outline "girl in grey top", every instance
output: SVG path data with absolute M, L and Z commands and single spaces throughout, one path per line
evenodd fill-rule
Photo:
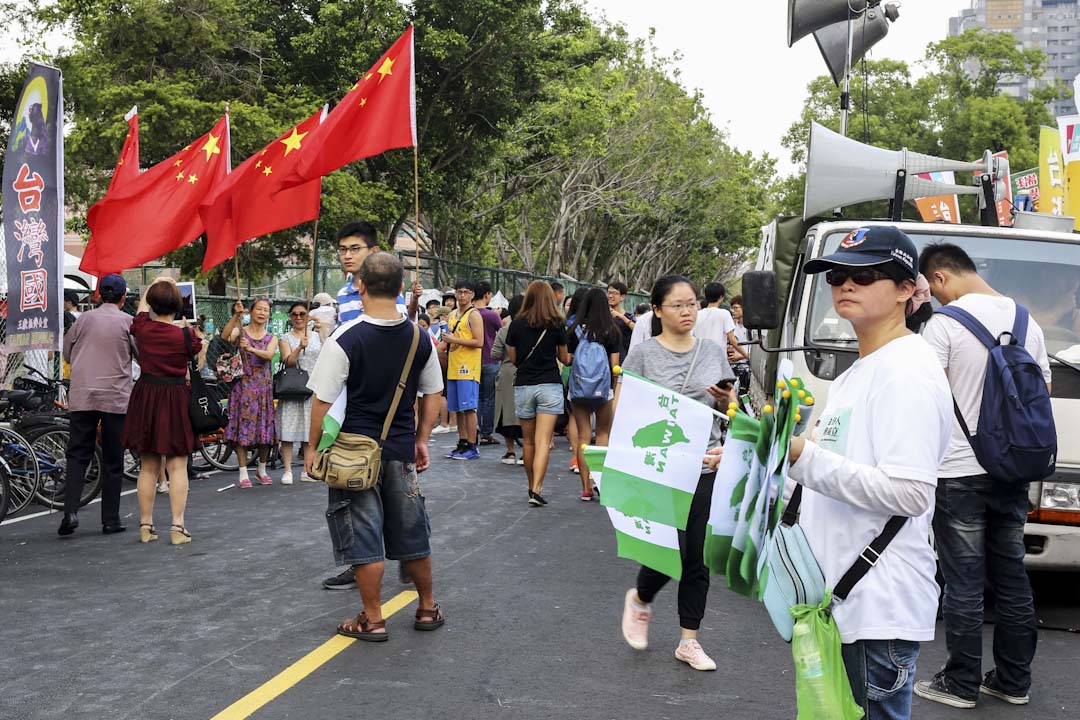
M 708 405 L 726 407 L 731 398 L 731 370 L 723 347 L 711 340 L 695 338 L 692 333 L 698 313 L 697 291 L 686 277 L 675 275 L 661 278 L 654 285 L 650 299 L 654 315 L 653 337 L 631 349 L 623 364 L 624 369 Z M 696 637 L 704 614 L 710 577 L 703 559 L 704 538 L 710 510 L 715 470 L 703 469 L 693 498 L 686 529 L 678 533 L 683 568 L 678 590 L 678 609 L 682 637 L 674 656 L 697 670 L 716 670 L 716 664 L 703 650 Z M 652 615 L 651 602 L 671 577 L 643 565 L 638 572 L 636 587 L 626 592 L 622 622 L 623 637 L 633 649 L 644 650 L 648 643 L 648 625 Z M 721 434 L 719 420 L 713 420 L 711 447 L 719 446 Z

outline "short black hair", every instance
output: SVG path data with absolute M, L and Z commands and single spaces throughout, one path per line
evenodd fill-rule
M 934 243 L 926 246 L 921 252 L 919 258 L 920 272 L 926 276 L 938 269 L 944 269 L 959 274 L 977 273 L 977 267 L 965 250 L 955 244 L 947 243 Z
M 441 301 L 434 298 L 430 300 L 425 304 L 425 309 L 431 308 L 434 304 L 436 307 L 441 306 Z
M 401 262 L 394 254 L 380 252 L 368 256 L 362 264 L 359 270 L 359 277 L 369 295 L 373 297 L 384 299 L 396 299 L 401 291 L 403 284 L 403 266 Z
M 565 286 L 561 283 L 556 281 L 552 281 L 548 284 L 551 286 L 552 290 L 557 293 L 560 289 L 565 291 Z
M 377 230 L 370 223 L 362 221 L 352 221 L 345 224 L 339 229 L 336 240 L 339 244 L 342 239 L 350 237 L 361 237 L 369 248 L 377 246 L 379 242 Z
M 476 295 L 476 287 L 472 281 L 468 279 L 462 278 L 458 278 L 455 282 L 453 287 L 455 291 L 462 289 L 467 289 L 474 292 Z
M 628 294 L 628 286 L 624 282 L 618 281 L 612 281 L 607 284 L 608 288 L 613 288 L 619 292 L 619 294 L 624 295 Z
M 64 290 L 64 300 L 72 303 L 77 305 L 80 301 L 79 295 L 76 291 L 72 290 Z
M 650 311 L 650 307 L 648 303 L 638 303 L 635 307 L 635 314 L 640 316 L 645 314 Z
M 722 283 L 718 282 L 709 282 L 704 289 L 704 295 L 706 303 L 709 304 L 719 301 L 726 297 L 726 289 Z
M 487 294 L 493 292 L 493 288 L 489 282 L 485 280 L 481 280 L 476 282 L 473 289 L 476 296 L 481 298 Z
M 431 323 L 431 318 L 425 313 L 419 313 L 417 316 L 417 324 L 421 321 L 426 322 L 430 327 Z

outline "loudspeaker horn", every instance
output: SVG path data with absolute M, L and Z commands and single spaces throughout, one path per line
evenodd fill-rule
M 787 36 L 789 47 L 806 36 L 824 27 L 837 23 L 846 23 L 850 13 L 854 16 L 866 9 L 868 0 L 788 0 L 788 13 Z
M 870 7 L 860 16 L 852 20 L 854 28 L 851 63 L 852 67 L 865 56 L 868 51 L 888 34 L 890 21 L 895 22 L 899 15 L 898 6 L 891 3 L 885 6 Z M 826 26 L 814 32 L 815 39 L 835 84 L 839 86 L 843 80 L 848 36 L 848 24 L 846 20 Z
M 817 123 L 812 123 L 807 165 L 804 210 L 804 220 L 841 207 L 874 200 L 893 199 L 896 188 L 897 171 L 903 170 L 907 173 L 904 200 L 947 194 L 980 194 L 979 188 L 925 180 L 916 176 L 921 173 L 945 171 L 972 172 L 985 170 L 984 162 L 960 162 L 908 151 L 889 151 L 851 140 Z

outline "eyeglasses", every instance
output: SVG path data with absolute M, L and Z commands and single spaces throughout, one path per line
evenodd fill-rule
M 672 310 L 677 314 L 681 314 L 684 312 L 690 312 L 697 311 L 699 307 L 698 303 L 684 304 L 662 304 L 660 307 L 668 308 Z
M 349 246 L 338 246 L 338 254 L 343 256 L 360 254 L 359 253 L 364 250 L 369 250 L 371 246 L 357 245 L 353 245 Z
M 307 312 L 299 312 L 295 313 L 290 313 L 289 316 L 291 317 L 298 318 L 302 318 L 307 316 Z
M 855 269 L 835 269 L 827 271 L 825 275 L 825 280 L 829 285 L 838 287 L 844 285 L 849 278 L 858 286 L 868 286 L 882 280 L 891 279 L 889 275 L 881 271 L 870 268 L 859 268 Z

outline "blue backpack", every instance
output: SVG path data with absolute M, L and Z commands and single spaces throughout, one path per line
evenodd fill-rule
M 980 464 L 991 477 L 1014 485 L 1041 480 L 1055 472 L 1057 437 L 1049 393 L 1041 368 L 1024 346 L 1028 325 L 1029 313 L 1017 303 L 1013 329 L 994 338 L 986 328 L 968 312 L 950 305 L 935 311 L 957 321 L 973 334 L 989 351 L 978 425 L 972 436 L 954 397 L 955 415 Z
M 608 402 L 611 389 L 612 389 L 610 360 L 606 348 L 600 343 L 590 340 L 582 328 L 575 329 L 579 342 L 573 357 L 568 385 L 568 396 L 571 401 L 586 404 L 603 405 Z

